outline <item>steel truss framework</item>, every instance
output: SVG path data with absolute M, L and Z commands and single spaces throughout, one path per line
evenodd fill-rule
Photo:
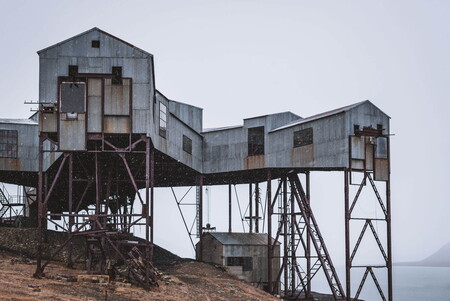
M 374 181 L 373 171 L 365 171 L 345 170 L 345 227 L 346 251 L 346 277 L 345 288 L 340 282 L 316 219 L 310 206 L 310 171 L 302 171 L 305 179 L 303 183 L 295 172 L 287 173 L 279 179 L 274 194 L 272 190 L 272 180 L 270 169 L 267 173 L 266 210 L 264 209 L 261 217 L 253 210 L 252 205 L 259 212 L 255 203 L 260 203 L 261 195 L 259 183 L 249 184 L 249 201 L 247 209 L 243 213 L 240 209 L 242 222 L 247 222 L 249 232 L 258 232 L 257 221 L 267 213 L 267 232 L 269 237 L 275 238 L 268 242 L 268 289 L 273 294 L 281 295 L 284 300 L 313 300 L 311 292 L 311 283 L 318 272 L 322 270 L 335 300 L 357 300 L 366 282 L 368 276 L 370 275 L 382 299 L 386 301 L 385 293 L 378 280 L 373 270 L 377 268 L 386 268 L 388 272 L 388 300 L 392 301 L 392 277 L 390 219 L 390 196 L 389 181 Z M 352 263 L 367 229 L 371 230 L 386 264 L 381 266 L 368 265 L 364 266 L 353 266 Z M 384 219 L 353 217 L 352 213 L 364 187 L 372 187 L 376 200 L 384 214 Z M 366 268 L 365 273 L 356 292 L 352 295 L 350 283 L 351 279 L 351 270 L 355 268 Z M 362 221 L 366 221 L 354 246 L 350 249 L 350 227 L 351 221 Z M 353 171 L 365 175 L 350 205 L 350 178 Z M 387 222 L 387 250 L 378 235 L 378 229 L 373 225 L 374 221 Z M 281 262 L 281 267 L 274 267 L 274 250 L 277 242 L 282 242 L 283 248 L 279 258 Z M 228 184 L 229 202 L 229 232 L 232 231 L 231 222 L 232 184 Z M 386 197 L 382 198 L 377 188 L 377 184 L 381 185 L 386 184 Z M 179 206 L 187 193 L 179 200 L 174 196 Z M 186 228 L 191 237 L 193 227 L 189 230 L 185 222 Z M 240 207 L 237 193 L 235 188 L 236 200 Z M 273 280 L 274 270 L 278 276 Z M 196 202 L 187 205 L 200 205 Z M 181 217 L 184 217 L 180 208 Z M 200 216 L 197 212 L 196 219 Z M 243 223 L 243 230 L 246 230 Z
M 382 197 L 374 180 L 373 172 L 364 171 L 362 180 L 356 192 L 352 198 L 350 195 L 349 185 L 351 177 L 351 171 L 347 170 L 345 172 L 345 220 L 346 242 L 346 286 L 347 300 L 351 300 L 358 299 L 367 279 L 368 275 L 370 275 L 377 289 L 382 300 L 393 300 L 392 281 L 392 259 L 391 236 L 391 215 L 390 192 L 390 179 L 384 181 L 385 195 L 386 196 Z M 384 260 L 384 264 L 380 265 L 353 265 L 354 259 L 358 252 L 362 241 L 369 228 L 377 244 L 378 249 Z M 363 217 L 355 217 L 352 214 L 356 205 L 360 199 L 361 193 L 365 187 L 373 190 L 377 202 L 383 214 L 383 218 Z M 352 293 L 351 286 L 351 273 L 352 269 L 365 269 L 364 274 L 353 298 L 351 298 Z M 351 225 L 356 221 L 364 221 L 364 224 L 360 231 L 356 242 L 352 247 L 350 237 Z M 373 270 L 378 269 L 386 270 L 388 279 L 387 296 L 385 291 L 381 286 Z M 373 225 L 377 222 L 381 222 L 386 223 L 386 241 L 384 244 L 379 236 L 378 228 Z
M 312 299 L 311 290 L 311 282 L 319 270 L 323 271 L 335 300 L 345 300 L 345 295 L 324 240 L 319 229 L 318 224 L 310 207 L 309 194 L 310 176 L 306 171 L 306 192 L 297 174 L 291 173 L 280 179 L 274 197 L 270 199 L 268 210 L 268 235 L 272 236 L 272 218 L 278 215 L 278 223 L 274 241 L 268 243 L 269 259 L 268 265 L 269 269 L 269 290 L 274 294 L 280 294 L 286 300 Z M 282 263 L 277 273 L 277 278 L 272 280 L 272 262 L 274 258 L 274 250 L 277 240 L 283 240 L 283 250 L 280 256 Z M 270 179 L 268 185 L 268 195 L 271 195 Z M 278 205 L 278 213 L 274 208 Z
M 89 147 L 85 152 L 64 152 L 52 168 L 44 172 L 44 154 L 57 152 L 53 150 L 44 150 L 44 142 L 48 141 L 57 144 L 49 135 L 42 133 L 39 140 L 39 172 L 37 197 L 38 207 L 38 258 L 35 276 L 41 277 L 47 264 L 61 251 L 67 247 L 68 257 L 67 263 L 70 267 L 75 261 L 72 254 L 74 236 L 86 237 L 87 251 L 87 269 L 92 273 L 106 273 L 111 260 L 118 259 L 125 263 L 136 280 L 146 287 L 157 282 L 152 270 L 153 216 L 155 153 L 149 138 L 145 136 L 129 136 L 124 140 L 111 139 L 103 135 L 89 135 L 87 140 Z M 302 183 L 296 172 L 292 171 L 277 175 L 278 184 L 273 195 L 271 170 L 266 170 L 267 186 L 265 209 L 262 210 L 260 182 L 249 184 L 249 201 L 248 206 L 241 218 L 248 222 L 249 232 L 260 232 L 260 220 L 264 218 L 267 210 L 267 236 L 276 238 L 268 241 L 268 288 L 270 292 L 291 300 L 312 299 L 311 283 L 317 273 L 322 269 L 335 300 L 353 300 L 358 298 L 370 274 L 383 300 L 392 300 L 391 226 L 390 217 L 390 179 L 384 181 L 386 194 L 384 198 L 379 193 L 374 178 L 374 171 L 345 169 L 344 189 L 345 193 L 346 291 L 342 287 L 316 220 L 310 206 L 310 171 L 303 171 L 306 181 Z M 386 264 L 377 266 L 372 265 L 356 266 L 352 264 L 367 229 L 371 230 Z M 54 223 L 53 218 L 68 220 L 65 226 L 57 225 L 68 233 L 68 239 L 44 262 L 42 257 L 47 223 Z M 371 187 L 384 215 L 382 219 L 353 217 L 353 210 L 364 187 Z M 201 239 L 203 230 L 203 188 L 204 176 L 198 175 L 195 180 L 196 186 L 196 208 L 197 234 Z M 365 268 L 365 273 L 356 292 L 352 298 L 351 281 L 351 271 L 355 268 Z M 351 249 L 350 228 L 353 220 L 366 221 L 355 245 Z M 350 204 L 350 178 L 352 172 L 362 172 L 363 178 Z M 375 268 L 387 268 L 388 279 L 387 298 L 374 272 Z M 129 241 L 132 227 L 145 225 L 146 233 L 144 242 Z M 375 221 L 387 222 L 386 251 L 374 225 Z M 280 258 L 282 267 L 273 267 L 275 245 L 280 241 L 284 244 Z M 229 184 L 229 232 L 231 227 L 232 184 Z M 133 204 L 136 196 L 143 211 L 134 214 Z M 192 236 L 193 230 L 184 222 L 188 233 Z M 179 201 L 174 194 L 178 206 L 182 205 L 184 195 Z M 138 190 L 145 189 L 144 197 Z M 59 207 L 54 204 L 65 204 Z M 140 264 L 142 258 L 145 265 Z
M 62 249 L 67 249 L 67 265 L 72 266 L 74 262 L 73 253 L 73 238 L 80 235 L 86 239 L 86 267 L 89 273 L 106 273 L 112 262 L 119 261 L 126 265 L 134 280 L 145 287 L 157 284 L 152 265 L 153 219 L 154 179 L 154 150 L 149 139 L 144 135 L 136 137 L 127 136 L 124 143 L 118 140 L 110 141 L 102 135 L 89 135 L 88 140 L 91 146 L 86 152 L 62 152 L 55 169 L 44 172 L 44 154 L 55 152 L 54 150 L 44 150 L 44 142 L 48 141 L 57 145 L 47 134 L 41 134 L 39 140 L 39 170 L 37 199 L 38 203 L 38 247 L 36 277 L 42 277 L 45 268 Z M 68 220 L 67 226 L 57 225 L 68 234 L 67 240 L 43 262 L 43 245 L 46 238 L 47 222 L 56 224 L 53 219 Z M 145 226 L 145 240 L 136 242 L 131 233 L 134 226 Z M 133 205 L 136 195 L 140 203 L 141 213 L 134 213 Z M 144 196 L 138 191 L 145 188 Z
M 28 211 L 30 206 L 35 200 L 36 193 L 36 189 L 32 187 L 18 186 L 19 190 L 17 195 L 11 195 L 8 191 L 3 183 L 0 183 L 0 224 L 18 225 L 22 224 L 20 218 L 28 216 L 29 212 Z
M 266 209 L 267 202 L 261 202 L 261 193 L 260 182 L 248 184 L 249 198 L 247 206 L 245 210 L 241 210 L 241 206 L 236 186 L 236 184 L 228 184 L 228 232 L 232 232 L 232 206 L 233 194 L 235 195 L 236 203 L 238 207 L 242 224 L 242 231 L 252 233 L 261 233 L 261 222 L 262 224 L 262 232 L 264 232 Z M 186 189 L 187 190 L 178 197 L 173 187 L 170 187 L 173 196 L 185 228 L 186 232 L 188 235 L 192 246 L 195 252 L 195 245 L 193 237 L 200 238 L 202 233 L 206 231 L 215 231 L 216 228 L 207 224 L 205 228 L 201 225 L 200 218 L 203 186 L 195 186 L 196 194 L 196 201 L 188 200 L 189 193 L 193 190 L 194 186 L 191 186 Z M 187 217 L 188 209 L 191 209 L 195 207 L 195 215 L 192 221 L 188 220 Z M 201 178 L 200 175 L 197 179 L 197 183 L 201 183 Z M 248 226 L 246 230 L 245 224 Z

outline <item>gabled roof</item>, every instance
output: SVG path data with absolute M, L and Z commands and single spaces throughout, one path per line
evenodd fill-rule
M 119 38 L 96 27 L 95 27 L 91 29 L 74 36 L 51 46 L 50 46 L 36 52 L 39 54 L 46 51 L 50 49 L 61 45 L 67 42 L 87 34 L 94 31 L 98 31 L 100 33 L 108 36 L 141 52 L 147 55 L 152 57 L 153 55 L 135 46 L 134 45 Z
M 339 108 L 333 110 L 318 114 L 302 119 L 298 120 L 272 130 L 270 133 L 284 129 L 296 126 L 305 123 L 323 118 L 339 114 L 345 112 L 349 111 L 363 104 L 369 103 L 370 104 L 374 106 L 369 100 L 365 100 L 365 101 L 360 102 L 343 107 Z M 387 114 L 386 116 L 390 118 Z
M 258 233 L 237 233 L 231 232 L 233 233 L 223 232 L 208 232 L 204 235 L 210 235 L 219 241 L 222 245 L 263 245 L 267 246 L 268 242 L 268 234 Z M 272 237 L 272 243 L 275 241 Z

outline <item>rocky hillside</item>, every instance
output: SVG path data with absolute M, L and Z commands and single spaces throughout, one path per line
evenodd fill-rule
M 269 294 L 229 275 L 222 268 L 181 258 L 155 245 L 154 252 L 154 264 L 159 270 L 159 287 L 153 287 L 147 291 L 140 287 L 117 281 L 106 283 L 97 283 L 77 282 L 77 275 L 82 275 L 86 273 L 82 264 L 77 264 L 74 269 L 69 269 L 60 261 L 65 259 L 64 251 L 57 259 L 61 262 L 54 262 L 48 265 L 43 279 L 36 279 L 32 277 L 36 266 L 34 259 L 36 252 L 36 229 L 0 228 L 0 281 L 0 300 L 126 300 L 260 300 L 279 300 Z M 46 256 L 65 240 L 65 234 L 51 231 L 48 234 L 47 251 Z M 84 247 L 83 240 L 79 240 L 74 251 L 75 255 L 81 253 Z
M 414 262 L 408 262 L 398 263 L 395 265 L 402 266 L 417 266 L 438 267 L 450 267 L 450 243 L 448 243 L 433 254 L 426 258 L 420 261 Z

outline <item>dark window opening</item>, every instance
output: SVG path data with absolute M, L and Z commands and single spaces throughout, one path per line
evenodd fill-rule
M 113 66 L 112 69 L 112 76 L 113 74 L 112 83 L 114 85 L 121 85 L 122 83 L 122 67 Z
M 60 103 L 60 111 L 64 113 L 85 113 L 85 102 L 86 86 L 84 82 L 63 82 L 60 86 L 60 96 L 61 94 Z
M 188 153 L 191 154 L 192 154 L 192 141 L 191 139 L 184 135 L 183 136 L 183 150 Z
M 78 66 L 76 65 L 69 65 L 68 74 L 70 78 L 75 78 L 78 74 Z
M 164 138 L 166 138 L 167 130 L 167 115 L 166 117 L 167 112 L 167 108 L 164 104 L 160 102 L 159 127 L 159 135 Z
M 0 130 L 0 157 L 5 158 L 17 158 L 18 154 L 18 131 L 14 130 Z
M 302 130 L 296 131 L 294 133 L 294 148 L 308 145 L 313 144 L 313 129 L 311 128 L 307 128 Z
M 227 257 L 227 260 L 226 265 L 229 266 L 241 266 L 243 267 L 243 271 L 253 271 L 253 258 L 251 257 Z
M 254 128 L 249 128 L 248 131 L 248 156 L 263 155 L 264 155 L 264 127 L 256 127 Z
M 92 48 L 100 48 L 100 41 L 98 40 L 92 40 L 91 44 Z

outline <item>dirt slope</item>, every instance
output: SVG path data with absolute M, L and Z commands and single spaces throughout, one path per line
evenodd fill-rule
M 147 291 L 137 286 L 116 282 L 107 284 L 97 283 L 69 282 L 73 276 L 86 273 L 81 269 L 69 269 L 58 263 L 52 263 L 46 269 L 46 277 L 42 279 L 36 279 L 32 277 L 35 267 L 35 261 L 29 260 L 22 260 L 22 256 L 4 251 L 0 251 L 0 300 L 44 300 L 48 299 L 65 301 L 71 300 L 190 300 L 278 300 L 278 299 L 244 282 L 231 277 L 220 269 L 210 265 L 191 261 L 179 263 L 167 269 L 161 277 L 160 286 Z

